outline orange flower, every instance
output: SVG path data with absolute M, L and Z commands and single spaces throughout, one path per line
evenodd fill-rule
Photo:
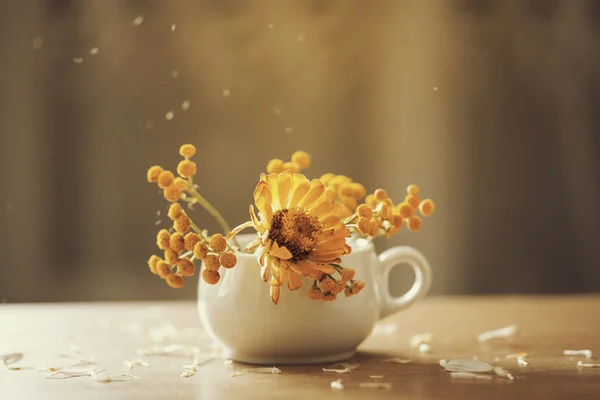
M 279 297 L 280 287 L 287 282 L 289 290 L 296 290 L 303 286 L 302 276 L 320 280 L 324 274 L 333 274 L 336 270 L 329 264 L 342 262 L 340 257 L 352 251 L 346 243 L 349 232 L 342 220 L 345 208 L 342 204 L 333 203 L 333 199 L 325 195 L 325 185 L 318 179 L 310 181 L 303 175 L 287 172 L 276 174 L 262 175 L 254 193 L 255 204 L 260 213 L 260 219 L 256 214 L 253 206 L 249 206 L 253 225 L 259 236 L 247 246 L 247 250 L 259 248 L 258 252 L 262 279 L 271 286 L 271 299 L 276 305 Z

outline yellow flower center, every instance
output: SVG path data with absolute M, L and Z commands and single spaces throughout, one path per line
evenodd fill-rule
M 276 211 L 273 217 L 268 237 L 271 240 L 276 242 L 280 247 L 284 247 L 288 249 L 292 255 L 290 261 L 295 262 L 305 259 L 316 246 L 318 236 L 322 229 L 322 226 L 317 217 L 308 215 L 305 211 L 299 208 L 294 208 L 290 209 L 284 209 Z

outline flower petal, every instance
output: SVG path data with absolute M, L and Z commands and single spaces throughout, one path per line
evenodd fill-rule
M 290 291 L 296 290 L 301 288 L 303 284 L 302 279 L 299 275 L 294 272 L 290 270 L 288 270 L 288 287 Z
M 279 198 L 282 208 L 285 208 L 287 205 L 291 187 L 292 185 L 292 172 L 286 171 L 279 174 L 278 179 L 278 184 Z
M 264 233 L 265 229 L 264 224 L 260 223 L 258 217 L 257 217 L 253 206 L 251 205 L 250 204 L 249 209 L 249 210 L 252 222 L 255 229 L 258 233 L 262 235 Z
M 276 305 L 277 305 L 279 299 L 280 293 L 280 288 L 277 286 L 270 286 L 270 294 L 272 302 Z
M 289 250 L 285 247 L 281 245 L 281 248 L 277 242 L 273 242 L 272 249 L 271 247 L 270 254 L 273 256 L 283 260 L 287 260 L 292 258 L 293 256 Z
M 316 179 L 315 179 L 310 182 L 310 188 L 307 194 L 299 201 L 298 206 L 302 208 L 307 209 L 322 195 L 325 190 L 323 183 Z
M 299 202 L 308 192 L 310 188 L 310 182 L 305 178 L 297 183 L 295 181 L 292 191 L 288 205 L 288 208 L 292 208 L 297 206 Z M 294 181 L 298 176 L 298 174 L 295 174 Z
M 313 206 L 309 211 L 309 214 L 318 218 L 319 217 L 325 212 L 329 210 L 331 206 L 331 202 L 326 199 L 325 197 L 321 197 Z
M 278 185 L 278 175 L 276 174 L 270 174 L 266 176 L 267 182 L 272 195 L 272 205 L 275 210 L 281 209 L 281 204 L 279 196 Z

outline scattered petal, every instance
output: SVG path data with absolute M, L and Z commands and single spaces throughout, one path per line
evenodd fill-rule
M 244 375 L 244 372 L 236 371 L 238 372 L 234 372 L 229 376 L 233 378 L 234 377 L 241 376 L 239 375 Z
M 77 57 L 72 60 L 76 63 L 81 63 L 84 61 L 82 60 L 84 59 L 80 58 Z
M 472 372 L 452 372 L 451 375 L 452 379 L 461 380 L 492 380 L 492 376 L 480 374 L 470 373 Z
M 336 379 L 338 380 L 333 381 L 330 383 L 330 387 L 333 389 L 340 390 L 344 389 L 344 386 L 341 379 Z
M 132 22 L 132 23 L 134 26 L 138 26 L 142 24 L 144 20 L 143 16 L 137 16 Z
M 396 331 L 397 329 L 397 325 L 395 324 L 391 324 L 387 323 L 389 324 L 376 324 L 374 328 L 372 334 L 390 334 Z
M 592 351 L 588 349 L 584 349 L 580 350 L 564 350 L 563 355 L 571 355 L 575 356 L 580 355 L 585 356 L 586 359 L 588 359 L 592 358 Z
M 279 368 L 272 366 L 274 367 L 265 367 L 249 368 L 243 369 L 239 372 L 248 373 L 265 373 L 278 374 L 282 372 Z
M 323 368 L 324 373 L 325 372 L 344 373 L 348 373 L 353 370 L 357 369 L 360 365 L 359 364 L 347 363 L 338 363 L 333 365 L 329 368 Z M 333 368 L 339 366 L 343 367 L 341 368 Z
M 20 360 L 23 358 L 23 353 L 9 353 L 11 354 L 6 354 L 0 355 L 0 360 L 3 364 L 7 366 Z
M 529 362 L 524 359 L 526 358 L 522 357 L 517 357 L 517 364 L 520 366 L 528 366 L 529 364 Z
M 495 373 L 499 376 L 506 379 L 513 380 L 515 379 L 513 375 L 509 372 L 505 370 L 501 367 L 495 367 L 494 370 Z
M 171 26 L 171 30 L 173 33 L 176 29 L 176 26 L 177 25 L 173 24 Z
M 371 375 L 370 378 L 377 379 L 382 379 L 385 377 L 382 375 Z
M 577 366 L 577 367 L 584 368 L 600 368 L 600 364 L 584 363 L 582 361 L 578 361 Z
M 409 338 L 409 346 L 412 348 L 416 348 L 420 346 L 420 345 L 424 343 L 428 343 L 432 340 L 433 336 L 431 333 L 421 333 L 423 334 L 418 334 L 414 335 Z
M 431 348 L 429 344 L 427 343 L 421 343 L 419 346 L 419 352 L 422 353 L 427 353 L 431 352 Z
M 222 92 L 223 96 L 225 97 L 229 97 L 230 95 L 230 90 L 226 89 L 225 88 Z
M 8 370 L 12 370 L 16 371 L 23 370 L 31 370 L 35 368 L 31 367 L 8 367 Z
M 390 363 L 399 364 L 407 364 L 412 362 L 412 360 L 410 359 L 403 359 L 398 357 L 394 357 L 394 358 L 383 360 Z
M 190 108 L 191 102 L 188 100 L 186 100 L 182 102 L 182 106 L 181 106 L 184 111 L 186 111 Z
M 528 356 L 528 353 L 524 352 L 520 352 L 522 353 L 515 353 L 509 354 L 504 357 L 507 359 L 514 359 L 523 358 Z
M 196 370 L 195 368 L 191 368 L 186 371 L 180 374 L 180 377 L 183 378 L 187 378 L 193 376 L 195 374 Z
M 95 55 L 99 53 L 99 48 L 97 47 L 93 47 L 95 48 L 90 49 L 90 55 Z
M 358 384 L 360 388 L 383 389 L 391 389 L 391 383 L 385 382 L 363 382 Z
M 444 359 L 440 360 L 440 364 L 446 371 L 451 372 L 486 372 L 491 371 L 495 368 L 491 365 L 477 360 L 467 359 L 457 359 L 448 361 Z
M 141 360 L 130 360 L 132 361 L 127 360 L 123 362 L 125 363 L 125 364 L 130 370 L 132 369 L 136 366 L 140 366 L 146 368 L 150 367 L 149 366 L 149 364 Z
M 165 119 L 169 121 L 173 119 L 174 117 L 174 111 L 170 110 L 172 111 L 168 111 L 165 115 Z
M 515 335 L 518 331 L 518 325 L 514 324 L 505 327 L 490 331 L 484 332 L 478 335 L 478 342 L 484 342 L 492 339 L 501 338 L 507 338 Z
M 137 351 L 138 355 L 143 356 L 190 356 L 195 355 L 200 353 L 200 348 L 193 346 L 179 345 L 173 344 L 163 347 L 153 347 L 145 349 L 138 349 Z

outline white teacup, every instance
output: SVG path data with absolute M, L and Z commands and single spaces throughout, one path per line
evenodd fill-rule
M 366 339 L 379 319 L 410 306 L 427 293 L 431 282 L 431 272 L 429 264 L 421 253 L 410 247 L 394 247 L 377 256 L 372 244 L 360 238 L 351 244 L 353 248 L 351 254 L 343 256 L 341 266 L 356 270 L 356 279 L 364 281 L 366 285 L 359 294 L 346 298 L 342 292 L 335 301 L 325 302 L 308 299 L 307 294 L 312 285 L 312 280 L 305 278 L 303 288 L 291 292 L 284 285 L 277 306 L 270 301 L 269 285 L 260 278 L 260 266 L 255 256 L 250 254 L 238 254 L 238 262 L 234 269 L 227 270 L 221 269 L 222 277 L 216 285 L 210 285 L 200 279 L 198 299 L 199 315 L 205 330 L 223 349 L 226 358 L 245 363 L 258 364 L 296 364 L 334 362 L 352 357 L 359 344 Z M 415 280 L 411 289 L 401 297 L 392 297 L 389 292 L 388 283 L 390 270 L 398 264 L 409 264 L 415 272 Z M 238 235 L 239 242 L 246 242 L 255 236 Z

